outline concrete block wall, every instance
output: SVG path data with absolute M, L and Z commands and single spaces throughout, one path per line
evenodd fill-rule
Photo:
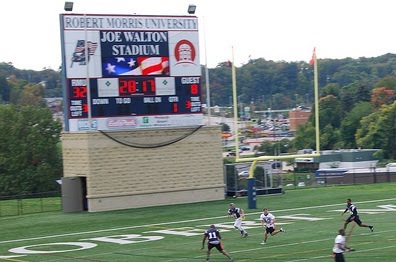
M 188 203 L 224 199 L 224 187 L 222 149 L 221 126 L 204 126 L 198 129 L 195 127 L 183 128 L 137 130 L 99 133 L 101 132 L 67 133 L 62 134 L 62 141 L 64 172 L 65 177 L 83 176 L 87 179 L 87 190 L 88 210 L 92 212 L 119 209 L 182 203 Z M 180 139 L 180 141 L 167 145 L 165 144 Z

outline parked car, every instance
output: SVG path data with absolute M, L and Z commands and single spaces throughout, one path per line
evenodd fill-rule
M 243 171 L 239 173 L 238 176 L 243 177 L 245 177 L 249 176 L 249 171 Z
M 240 149 L 242 151 L 250 151 L 250 147 L 245 146 L 241 146 Z
M 396 163 L 389 163 L 385 166 L 387 171 L 387 172 L 394 171 L 396 171 Z
M 227 157 L 233 156 L 237 156 L 236 155 L 235 151 L 231 151 L 227 153 Z

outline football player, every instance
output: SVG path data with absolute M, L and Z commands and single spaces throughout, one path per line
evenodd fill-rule
M 206 240 L 208 240 L 208 244 L 207 257 L 206 261 L 209 261 L 210 253 L 212 248 L 215 248 L 221 253 L 225 256 L 231 261 L 234 261 L 232 257 L 224 250 L 221 241 L 220 242 L 221 238 L 220 232 L 216 229 L 215 225 L 211 225 L 209 229 L 205 231 L 202 243 L 202 249 L 204 249 L 204 247 Z
M 241 234 L 242 237 L 247 237 L 248 235 L 248 233 L 243 229 L 242 224 L 242 220 L 244 217 L 244 210 L 240 208 L 237 208 L 234 203 L 231 203 L 228 210 L 228 216 L 234 218 L 235 220 L 234 225 L 235 229 L 239 230 Z
M 345 222 L 344 225 L 343 229 L 346 230 L 346 228 L 349 223 L 353 221 L 361 227 L 368 227 L 373 233 L 373 226 L 371 225 L 363 224 L 359 217 L 356 206 L 353 204 L 350 198 L 348 198 L 346 204 L 347 202 L 347 204 L 346 208 L 342 214 L 342 215 L 346 213 L 346 212 L 350 212 L 351 214 Z
M 263 227 L 265 227 L 265 231 L 264 238 L 263 242 L 260 244 L 266 244 L 267 239 L 269 233 L 272 237 L 273 236 L 281 232 L 285 232 L 286 231 L 282 228 L 281 228 L 278 230 L 276 230 L 275 221 L 275 216 L 268 212 L 268 208 L 264 208 L 263 211 L 263 212 L 260 216 L 260 220 Z

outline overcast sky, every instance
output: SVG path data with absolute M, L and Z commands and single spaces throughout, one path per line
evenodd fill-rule
M 309 61 L 315 46 L 318 58 L 372 57 L 396 52 L 395 14 L 396 2 L 391 0 L 249 0 L 242 1 L 228 0 L 145 0 L 141 1 L 127 0 L 75 0 L 73 13 L 102 14 L 175 15 L 187 15 L 187 5 L 192 4 L 198 5 L 196 13 L 199 19 L 200 34 L 201 64 L 205 64 L 205 48 L 207 52 L 208 66 L 211 68 L 222 62 L 232 59 L 232 47 L 234 47 L 234 56 L 236 65 L 241 65 L 251 59 L 261 58 L 277 61 Z M 0 52 L 0 62 L 11 62 L 16 68 L 38 70 L 45 68 L 57 69 L 61 64 L 59 14 L 64 12 L 64 0 L 12 0 L 3 4 L 0 10 L 1 47 Z

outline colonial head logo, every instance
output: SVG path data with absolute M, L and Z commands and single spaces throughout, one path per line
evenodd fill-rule
M 74 62 L 78 63 L 81 65 L 85 65 L 86 63 L 86 57 L 85 52 L 86 48 L 85 43 L 86 41 L 84 40 L 78 40 L 76 44 L 76 46 L 72 56 L 72 62 L 70 67 L 72 67 Z M 91 56 L 94 55 L 95 52 L 98 44 L 90 41 L 87 41 L 87 47 L 88 59 L 88 63 Z
M 178 64 L 194 64 L 194 61 L 196 57 L 196 51 L 194 46 L 190 41 L 183 39 L 178 42 L 175 46 L 174 52 L 177 63 Z

